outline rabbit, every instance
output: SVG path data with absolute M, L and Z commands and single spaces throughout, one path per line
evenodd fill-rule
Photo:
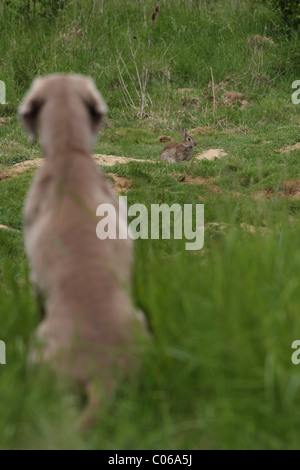
M 189 136 L 184 128 L 180 126 L 180 131 L 183 139 L 183 143 L 171 143 L 166 146 L 163 150 L 160 156 L 160 160 L 169 162 L 188 161 L 192 160 L 194 146 L 197 146 L 197 141 L 193 137 Z

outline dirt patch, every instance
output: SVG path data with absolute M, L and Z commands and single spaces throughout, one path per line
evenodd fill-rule
M 37 158 L 35 159 L 26 161 L 15 164 L 12 168 L 15 172 L 20 173 L 28 169 L 29 168 L 35 167 L 39 167 L 43 165 L 44 159 L 42 158 Z
M 95 160 L 99 165 L 106 166 L 113 166 L 117 164 L 125 164 L 133 161 L 138 162 L 147 162 L 156 163 L 152 160 L 138 159 L 134 158 L 119 156 L 108 155 L 98 154 L 94 154 L 93 156 Z
M 0 181 L 15 177 L 22 173 L 28 169 L 41 167 L 44 161 L 44 158 L 37 158 L 32 160 L 28 160 L 14 165 L 10 168 L 6 170 L 0 171 Z M 116 164 L 124 164 L 128 163 L 132 161 L 141 162 L 147 162 L 156 163 L 155 161 L 151 160 L 138 159 L 125 157 L 118 157 L 111 155 L 107 155 L 97 154 L 93 156 L 96 163 L 103 166 L 112 166 Z
M 179 182 L 185 182 L 186 178 L 186 175 L 184 174 L 177 174 L 173 173 L 172 176 Z
M 233 91 L 226 91 L 223 96 L 223 103 L 226 104 L 230 104 L 235 102 L 244 100 L 245 96 L 244 94 L 239 92 Z
M 275 44 L 273 40 L 273 39 L 270 38 L 266 36 L 256 35 L 248 39 L 249 42 L 253 42 L 257 44 L 264 45 L 268 45 L 272 46 Z
M 0 172 L 0 182 L 2 181 L 10 178 L 14 176 L 9 172 L 7 171 L 4 172 Z
M 181 88 L 177 90 L 180 93 L 187 93 L 196 92 L 197 90 L 193 88 Z
M 198 136 L 205 135 L 212 135 L 216 133 L 216 130 L 208 126 L 202 126 L 195 128 L 190 131 L 189 134 L 196 137 Z
M 279 197 L 287 197 L 293 199 L 300 199 L 300 180 L 290 180 L 285 183 L 285 187 L 283 191 L 281 191 L 278 193 Z M 280 192 L 280 196 L 279 194 Z
M 163 143 L 170 142 L 171 142 L 172 138 L 169 136 L 167 136 L 163 135 L 165 136 L 160 136 L 159 138 L 159 142 Z
M 9 227 L 5 225 L 0 224 L 0 229 L 8 231 L 19 232 L 19 230 Z
M 245 223 L 240 223 L 240 227 L 247 232 L 251 234 L 254 234 L 259 233 L 262 235 L 264 235 L 270 232 L 270 231 L 267 227 L 259 226 L 257 227 L 253 225 Z
M 209 185 L 209 190 L 215 194 L 221 194 L 222 192 L 222 191 L 218 186 L 214 185 Z
M 132 183 L 130 179 L 126 177 L 121 177 L 112 173 L 107 173 L 105 174 L 113 179 L 113 183 L 114 189 L 117 193 L 126 192 L 131 189 Z
M 245 95 L 242 93 L 237 92 L 233 91 L 226 91 L 223 96 L 222 101 L 223 101 L 223 105 L 229 107 L 238 108 L 242 110 L 246 109 L 252 105 L 245 99 Z
M 265 199 L 263 198 L 271 199 L 273 197 L 274 193 L 274 191 L 270 189 L 266 190 L 259 190 L 253 193 L 254 198 L 259 199 Z
M 250 129 L 245 126 L 237 126 L 239 127 L 230 128 L 226 128 L 221 131 L 225 133 L 226 134 L 240 134 L 247 135 L 255 133 Z
M 270 232 L 270 231 L 267 227 L 259 226 L 255 226 L 250 224 L 244 223 L 240 223 L 240 227 L 246 232 L 250 234 L 255 234 L 260 233 L 258 234 L 264 235 Z M 228 223 L 210 222 L 205 225 L 205 230 L 209 229 L 215 232 L 223 233 L 228 229 L 232 228 L 236 229 L 238 227 L 234 227 Z
M 286 147 L 280 149 L 280 152 L 284 153 L 285 152 L 289 152 L 291 151 L 300 149 L 300 142 L 295 143 L 294 145 Z
M 223 149 L 210 149 L 198 155 L 194 158 L 197 160 L 213 160 L 222 158 L 228 155 Z
M 209 190 L 217 194 L 222 192 L 220 188 L 212 183 L 215 180 L 211 178 L 194 177 L 184 174 L 172 174 L 173 177 L 177 179 L 178 182 L 182 183 L 186 183 L 194 185 L 205 185 L 209 186 Z
M 286 182 L 284 185 L 284 190 L 279 190 L 276 194 L 273 189 L 261 190 L 257 191 L 254 193 L 254 197 L 259 198 L 265 198 L 270 199 L 276 195 L 276 197 L 281 198 L 285 198 L 289 199 L 296 200 L 300 199 L 300 180 L 294 179 L 296 180 L 291 180 Z
M 183 107 L 192 109 L 196 110 L 197 109 L 202 105 L 202 101 L 196 96 L 186 96 L 182 99 L 181 103 Z
M 203 98 L 214 104 L 215 107 L 223 107 L 223 106 L 235 108 L 243 110 L 251 106 L 252 98 L 248 102 L 246 99 L 246 95 L 241 92 L 233 90 L 228 90 L 230 83 L 230 77 L 226 77 L 228 78 L 223 81 L 218 83 L 214 83 L 213 84 L 211 80 L 208 85 L 208 92 L 204 93 Z
M 7 122 L 7 119 L 2 117 L 0 117 L 0 127 Z
M 230 225 L 226 223 L 213 222 L 209 222 L 205 224 L 205 230 L 211 230 L 223 233 L 228 227 Z
M 17 142 L 10 139 L 6 138 L 1 141 L 1 147 L 4 149 L 12 149 L 17 150 L 15 149 L 20 149 L 23 147 Z
M 242 100 L 240 108 L 242 110 L 246 109 L 252 105 L 246 100 Z
M 210 184 L 212 180 L 207 178 L 197 177 L 193 178 L 188 175 L 184 174 L 177 174 L 173 173 L 172 176 L 179 182 L 193 184 Z
M 21 174 L 28 169 L 32 168 L 36 168 L 42 166 L 43 162 L 43 158 L 37 158 L 37 159 L 25 161 L 14 165 L 11 168 L 4 171 L 0 172 L 0 181 L 18 176 L 20 174 Z
M 127 135 L 132 135 L 132 130 L 124 129 L 117 129 L 115 132 L 116 135 L 126 136 Z
M 194 177 L 194 178 L 187 176 L 184 181 L 184 182 L 189 184 L 198 185 L 210 184 L 210 181 L 209 183 L 208 179 L 200 177 Z

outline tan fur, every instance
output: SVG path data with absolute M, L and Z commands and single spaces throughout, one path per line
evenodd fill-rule
M 108 181 L 90 156 L 92 144 L 104 118 L 106 107 L 92 80 L 80 76 L 66 75 L 52 75 L 36 80 L 21 105 L 19 110 L 25 125 L 32 135 L 38 132 L 45 157 L 45 164 L 37 173 L 28 194 L 24 211 L 25 233 L 25 245 L 31 268 L 31 277 L 38 296 L 44 299 L 45 315 L 36 334 L 43 344 L 40 354 L 43 360 L 51 362 L 54 369 L 77 380 L 88 389 L 93 381 L 100 382 L 109 394 L 114 382 L 116 364 L 123 370 L 130 370 L 135 362 L 135 343 L 136 315 L 128 293 L 131 281 L 132 240 L 99 240 L 96 235 L 96 207 L 103 203 L 112 203 L 116 209 L 118 218 L 118 202 Z M 141 331 L 146 331 L 143 320 L 138 322 Z M 38 354 L 35 349 L 31 357 L 36 361 Z M 128 223 L 124 217 L 122 224 Z

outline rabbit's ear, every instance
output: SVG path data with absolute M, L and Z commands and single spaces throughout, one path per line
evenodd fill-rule
M 184 140 L 187 134 L 185 129 L 181 126 L 180 129 L 181 134 L 183 138 Z

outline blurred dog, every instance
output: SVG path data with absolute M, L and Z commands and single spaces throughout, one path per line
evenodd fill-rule
M 131 239 L 111 239 L 99 240 L 96 235 L 96 208 L 104 202 L 114 206 L 120 224 L 127 230 L 127 221 L 125 215 L 120 214 L 117 200 L 109 183 L 90 155 L 92 145 L 102 125 L 106 112 L 106 104 L 91 79 L 76 75 L 55 75 L 35 80 L 19 109 L 22 121 L 34 140 L 38 133 L 45 157 L 45 165 L 37 172 L 27 197 L 24 212 L 25 234 L 25 245 L 31 268 L 31 278 L 37 298 L 45 313 L 36 335 L 42 343 L 40 350 L 34 348 L 30 356 L 33 361 L 50 361 L 53 369 L 73 378 L 84 386 L 88 394 L 91 406 L 98 406 L 98 389 L 100 383 L 106 394 L 111 394 L 116 375 L 121 371 L 126 373 L 133 368 L 137 361 L 136 346 L 136 329 L 147 335 L 143 316 L 137 314 L 130 299 L 131 269 L 133 254 Z

